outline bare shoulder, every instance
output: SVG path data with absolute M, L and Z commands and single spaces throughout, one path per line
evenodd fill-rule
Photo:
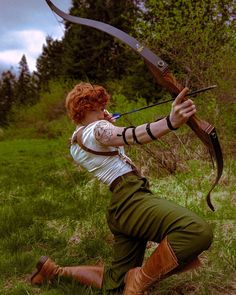
M 109 143 L 114 135 L 115 126 L 111 123 L 107 121 L 103 120 L 97 123 L 94 129 L 94 132 L 96 140 L 98 140 L 100 143 L 105 144 Z

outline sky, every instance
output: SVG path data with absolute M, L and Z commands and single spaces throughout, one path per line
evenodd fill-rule
M 61 18 L 52 13 L 45 0 L 0 0 L 0 72 L 10 69 L 17 73 L 18 67 L 23 54 L 25 54 L 29 68 L 31 72 L 36 69 L 35 66 L 37 57 L 42 53 L 42 46 L 46 43 L 45 38 L 50 35 L 53 39 L 59 39 L 63 36 L 64 28 L 63 24 L 60 23 Z M 52 0 L 52 2 L 62 10 L 63 10 L 67 13 L 71 4 L 71 0 Z

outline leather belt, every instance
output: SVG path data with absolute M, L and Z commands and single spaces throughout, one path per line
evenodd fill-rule
M 111 192 L 113 192 L 115 188 L 124 178 L 124 177 L 128 176 L 133 175 L 139 176 L 138 172 L 133 170 L 131 171 L 130 171 L 118 177 L 111 183 L 110 187 L 109 187 Z

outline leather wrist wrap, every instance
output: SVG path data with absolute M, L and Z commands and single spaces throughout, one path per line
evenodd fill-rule
M 166 118 L 168 128 L 171 130 L 173 130 L 173 131 L 178 129 L 179 128 L 174 128 L 171 123 L 170 119 L 170 115 L 169 114 Z

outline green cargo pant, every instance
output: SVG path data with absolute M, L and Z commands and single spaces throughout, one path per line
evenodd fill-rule
M 113 259 L 110 267 L 105 270 L 103 285 L 103 294 L 108 294 L 124 286 L 124 276 L 129 269 L 142 265 L 147 241 L 153 241 L 159 243 L 166 235 L 171 246 L 174 251 L 180 265 L 184 265 L 193 259 L 204 250 L 208 249 L 212 241 L 212 231 L 208 224 L 195 214 L 187 209 L 169 201 L 158 197 L 151 193 L 148 187 L 148 183 L 146 179 L 133 175 L 123 177 L 121 182 L 115 187 L 111 201 L 108 209 L 107 218 L 109 227 L 114 236 L 114 248 Z

